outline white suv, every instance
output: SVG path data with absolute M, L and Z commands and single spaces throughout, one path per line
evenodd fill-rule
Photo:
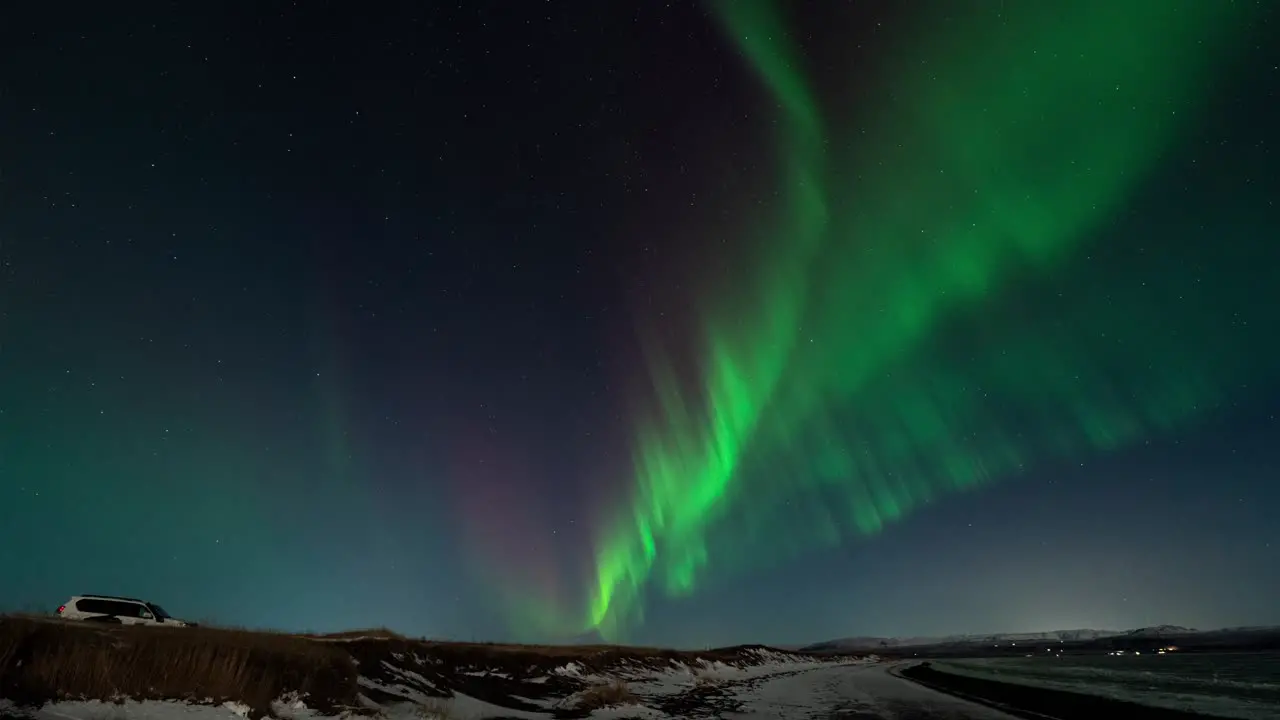
M 84 595 L 73 597 L 57 609 L 57 615 L 64 619 L 134 625 L 157 625 L 169 627 L 188 627 L 196 625 L 173 618 L 158 604 L 137 599 L 102 595 Z

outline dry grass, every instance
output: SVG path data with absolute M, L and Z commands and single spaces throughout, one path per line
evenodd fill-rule
M 214 627 L 140 627 L 64 621 L 56 618 L 0 616 L 0 696 L 26 705 L 67 698 L 111 700 L 121 697 L 221 702 L 231 700 L 249 705 L 256 718 L 270 713 L 271 702 L 293 691 L 305 696 L 306 705 L 324 712 L 340 712 L 355 717 L 378 717 L 377 711 L 360 709 L 356 661 L 376 678 L 384 662 L 393 656 L 430 656 L 429 666 L 415 666 L 435 687 L 457 689 L 483 698 L 489 687 L 483 681 L 468 691 L 470 679 L 457 673 L 478 666 L 519 676 L 534 672 L 546 674 L 552 666 L 572 661 L 595 673 L 606 673 L 623 661 L 659 668 L 700 658 L 733 664 L 742 661 L 745 646 L 694 652 L 600 644 L 583 646 L 509 644 L 412 640 L 383 627 L 321 635 Z M 585 689 L 565 699 L 567 706 L 588 710 L 633 701 L 625 682 L 616 681 Z M 577 683 L 553 678 L 546 691 L 556 695 L 578 689 Z M 424 718 L 447 718 L 452 714 L 447 703 L 423 707 Z
M 610 683 L 602 684 L 591 687 L 581 692 L 578 697 L 577 708 L 581 710 L 594 710 L 612 706 L 621 705 L 633 702 L 634 698 L 625 682 L 619 679 Z
M 290 691 L 308 695 L 308 704 L 320 708 L 356 702 L 356 670 L 349 655 L 340 648 L 291 635 L 206 628 L 126 627 L 0 616 L 0 695 L 19 702 L 34 703 L 66 698 L 110 700 L 124 695 L 138 699 L 234 700 L 248 704 L 259 717 L 269 712 L 271 702 Z
M 333 633 L 317 634 L 306 633 L 301 636 L 319 639 L 344 640 L 367 638 L 378 639 L 409 640 L 409 638 L 388 628 L 380 627 L 345 631 Z

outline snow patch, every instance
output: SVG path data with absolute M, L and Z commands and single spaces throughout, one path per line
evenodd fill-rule
M 417 720 L 424 718 L 423 707 L 427 710 L 425 717 L 434 720 L 430 713 L 433 708 L 441 720 L 480 720 L 493 717 L 526 719 L 531 720 L 545 720 L 550 716 L 546 713 L 517 710 L 500 706 L 460 693 L 454 693 L 453 698 L 436 698 L 409 708 Z M 389 717 L 394 717 L 393 712 L 388 712 Z
M 565 665 L 553 669 L 552 672 L 558 675 L 578 679 L 584 678 L 588 676 L 584 673 L 585 667 L 576 662 L 570 662 Z
M 495 677 L 510 680 L 511 678 L 510 674 L 505 672 L 490 670 L 480 670 L 476 671 L 468 671 L 461 674 L 474 677 Z

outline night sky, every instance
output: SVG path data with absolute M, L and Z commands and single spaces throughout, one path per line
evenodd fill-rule
M 1280 65 L 1274 3 L 1240 1 L 637 2 L 476 0 L 460 3 L 29 3 L 0 24 L 0 610 L 49 610 L 78 592 L 146 596 L 186 619 L 312 631 L 377 626 L 438 638 L 555 641 L 583 638 L 681 646 L 808 642 L 842 636 L 1280 623 L 1280 281 Z

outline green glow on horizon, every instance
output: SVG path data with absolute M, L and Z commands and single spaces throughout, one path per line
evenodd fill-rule
M 833 118 L 819 105 L 778 8 L 764 0 L 721 0 L 716 13 L 778 106 L 779 208 L 741 293 L 701 303 L 700 386 L 692 390 L 675 378 L 662 347 L 648 347 L 658 411 L 636 429 L 634 494 L 624 514 L 599 541 L 586 625 L 616 639 L 638 620 L 646 587 L 677 595 L 693 592 L 712 569 L 724 574 L 880 530 L 924 503 L 1019 471 L 1040 460 L 1108 450 L 1177 427 L 1220 401 L 1226 382 L 1242 368 L 1228 338 L 1207 318 L 1186 317 L 1179 335 L 1148 328 L 1163 312 L 1160 279 L 1115 301 L 1077 296 L 1029 324 L 1012 298 L 1048 307 L 1064 276 L 1090 272 L 1083 254 L 1183 131 L 1232 38 L 1238 10 L 1229 3 L 1084 0 L 1064 5 L 1007 3 L 1003 24 L 935 16 L 901 39 L 880 99 L 859 119 Z

